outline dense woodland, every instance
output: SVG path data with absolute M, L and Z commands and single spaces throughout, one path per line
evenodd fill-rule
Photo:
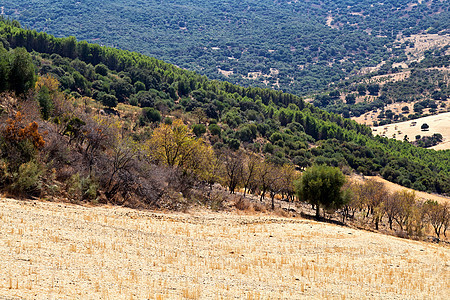
M 147 54 L 207 76 L 212 79 L 226 80 L 232 83 L 248 86 L 270 87 L 299 95 L 325 88 L 331 83 L 355 74 L 363 67 L 375 66 L 384 61 L 390 64 L 407 60 L 404 49 L 407 45 L 396 42 L 397 35 L 408 36 L 419 33 L 448 34 L 449 4 L 447 0 L 417 1 L 408 0 L 382 1 L 367 0 L 361 1 L 346 0 L 278 1 L 233 0 L 225 2 L 221 1 L 178 0 L 164 1 L 149 0 L 141 1 L 125 1 L 111 0 L 98 2 L 93 0 L 81 1 L 41 1 L 6 0 L 1 3 L 5 15 L 18 20 L 30 28 L 51 33 L 59 37 L 75 36 L 79 39 Z M 268 77 L 260 76 L 255 80 L 247 78 L 249 72 L 260 72 Z M 228 77 L 223 76 L 218 69 L 234 72 Z M 96 61 L 80 60 L 96 65 Z

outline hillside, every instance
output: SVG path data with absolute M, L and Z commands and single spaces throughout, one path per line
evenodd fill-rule
M 417 191 L 403 187 L 403 186 L 390 182 L 380 177 L 371 177 L 369 176 L 364 178 L 369 179 L 373 179 L 377 181 L 382 183 L 390 193 L 393 193 L 407 190 L 405 191 L 413 192 L 416 194 L 417 198 L 424 201 L 429 200 L 435 201 L 442 204 L 446 203 L 450 203 L 450 197 L 440 196 L 442 195 L 433 194 Z
M 349 228 L 300 219 L 291 219 L 259 215 L 241 215 L 198 211 L 186 214 L 163 214 L 109 206 L 95 207 L 36 201 L 19 201 L 1 198 L 0 203 L 0 260 L 3 275 L 0 279 L 0 294 L 7 298 L 57 298 L 61 299 L 82 298 L 103 298 L 126 299 L 135 298 L 164 299 L 171 298 L 200 299 L 221 297 L 226 298 L 236 297 L 250 299 L 278 298 L 283 299 L 318 298 L 325 299 L 422 298 L 445 299 L 450 292 L 448 281 L 449 276 L 450 252 L 448 246 L 412 241 Z
M 366 0 L 281 1 L 219 1 L 179 0 L 159 2 L 154 0 L 134 1 L 109 0 L 100 2 L 91 0 L 83 1 L 47 1 L 6 0 L 2 2 L 2 14 L 20 21 L 29 28 L 47 32 L 59 37 L 75 36 L 79 39 L 99 44 L 135 51 L 155 57 L 207 76 L 212 79 L 226 80 L 235 84 L 274 88 L 299 95 L 325 88 L 330 84 L 364 72 L 382 64 L 403 63 L 416 54 L 404 51 L 415 47 L 413 37 L 422 33 L 448 36 L 449 1 L 419 1 L 415 0 L 385 1 Z
M 268 89 L 244 88 L 224 82 L 214 81 L 197 74 L 140 54 L 76 41 L 73 37 L 59 39 L 47 34 L 24 29 L 15 21 L 0 22 L 0 35 L 5 48 L 2 52 L 2 59 L 8 67 L 8 61 L 17 61 L 17 68 L 5 69 L 9 77 L 0 90 L 14 89 L 20 93 L 34 85 L 34 69 L 40 76 L 33 94 L 28 98 L 29 110 L 26 120 L 35 120 L 39 110 L 43 120 L 39 122 L 50 134 L 52 147 L 68 147 L 73 150 L 72 157 L 80 156 L 86 158 L 85 176 L 98 166 L 100 174 L 106 170 L 97 162 L 111 160 L 111 144 L 98 145 L 96 135 L 84 135 L 98 126 L 114 131 L 121 130 L 121 134 L 142 145 L 148 141 L 155 127 L 172 124 L 175 119 L 182 119 L 197 136 L 205 140 L 218 152 L 242 150 L 247 153 L 254 153 L 268 162 L 277 166 L 290 165 L 300 169 L 315 164 L 326 164 L 356 171 L 365 175 L 381 174 L 385 178 L 408 187 L 423 191 L 446 193 L 450 191 L 449 156 L 450 152 L 422 149 L 406 143 L 372 136 L 370 128 L 332 113 L 328 113 L 307 103 L 301 97 Z M 5 125 L 20 107 L 10 96 L 2 97 Z M 97 114 L 104 113 L 105 122 L 99 122 Z M 66 164 L 67 160 L 62 159 L 58 154 L 58 163 Z M 96 155 L 104 155 L 106 160 L 98 159 Z M 39 107 L 31 103 L 38 99 Z M 65 182 L 68 175 L 58 174 L 63 177 Z M 91 142 L 99 148 L 92 149 Z M 119 122 L 113 126 L 107 122 Z M 106 138 L 102 143 L 111 143 Z M 64 140 L 67 146 L 60 145 Z
M 328 111 L 338 113 L 346 117 L 350 117 L 362 124 L 377 126 L 417 119 L 421 117 L 447 112 L 450 108 L 449 102 L 450 96 L 450 82 L 449 78 L 450 64 L 450 35 L 434 35 L 425 34 L 415 37 L 424 43 L 405 48 L 405 53 L 416 53 L 403 63 L 393 63 L 383 64 L 370 70 L 365 74 L 358 75 L 332 86 L 325 92 L 316 94 L 311 100 L 315 105 Z M 422 40 L 429 41 L 428 45 Z M 440 41 L 434 44 L 435 40 Z

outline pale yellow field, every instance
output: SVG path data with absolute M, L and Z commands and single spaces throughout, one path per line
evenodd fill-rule
M 87 207 L 46 202 L 0 199 L 0 255 L 1 259 L 0 298 L 53 299 L 298 299 L 306 298 L 317 299 L 445 299 L 450 293 L 450 247 L 413 241 L 332 225 L 299 219 L 289 219 L 265 216 L 250 216 L 225 213 L 198 212 L 187 214 L 155 213 L 116 207 Z
M 439 114 L 413 120 L 376 127 L 372 127 L 373 133 L 375 135 L 385 136 L 389 138 L 394 138 L 398 140 L 403 140 L 404 136 L 407 135 L 410 141 L 414 141 L 416 135 L 426 136 L 430 136 L 437 132 L 443 135 L 443 142 L 431 148 L 438 150 L 450 149 L 450 112 L 448 112 Z M 425 123 L 429 125 L 429 131 L 422 131 L 421 126 Z M 413 126 L 413 121 L 417 124 Z

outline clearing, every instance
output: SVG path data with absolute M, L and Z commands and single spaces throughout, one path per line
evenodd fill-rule
M 46 298 L 69 299 L 79 298 L 102 299 L 284 299 L 374 299 L 418 299 L 422 298 L 445 299 L 450 293 L 450 250 L 448 246 L 415 241 L 308 220 L 255 215 L 240 215 L 235 213 L 196 211 L 188 214 L 141 211 L 118 207 L 87 207 L 61 203 L 0 199 L 0 252 L 2 271 L 0 278 L 0 294 L 8 299 L 23 298 Z
M 431 136 L 435 133 L 440 133 L 443 137 L 443 142 L 431 148 L 437 150 L 441 150 L 450 149 L 450 112 L 448 112 L 408 121 L 375 127 L 372 127 L 373 133 L 375 135 L 385 136 L 389 138 L 394 138 L 398 140 L 403 140 L 406 134 L 410 141 L 414 141 L 416 135 L 427 136 Z M 421 131 L 421 126 L 425 123 L 429 125 L 429 130 L 425 131 Z

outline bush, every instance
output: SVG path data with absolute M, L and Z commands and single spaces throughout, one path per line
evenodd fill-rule
M 46 86 L 43 86 L 40 90 L 38 94 L 37 99 L 39 103 L 41 109 L 41 113 L 42 117 L 44 120 L 48 120 L 53 109 L 53 105 L 49 90 Z
M 117 107 L 118 103 L 118 99 L 113 95 L 107 94 L 103 94 L 100 99 L 100 100 L 102 103 L 104 105 L 110 108 Z
M 161 116 L 159 111 L 153 108 L 149 107 L 144 107 L 142 110 L 142 114 L 140 118 L 140 125 L 143 126 L 148 123 L 153 123 L 162 121 L 161 120 Z
M 137 94 L 140 91 L 145 91 L 146 89 L 146 87 L 144 83 L 140 81 L 136 81 L 134 85 L 135 91 Z
M 199 137 L 205 133 L 206 133 L 206 126 L 202 124 L 194 124 L 192 128 L 194 134 L 198 137 Z
M 171 118 L 167 117 L 164 119 L 164 124 L 168 125 L 172 125 L 173 124 L 173 120 Z
M 77 201 L 82 200 L 91 200 L 89 201 L 95 200 L 97 196 L 98 186 L 97 182 L 90 177 L 91 176 L 84 177 L 77 173 L 72 175 L 68 181 L 67 186 L 68 184 L 68 192 L 72 199 Z
M 102 64 L 99 64 L 95 66 L 95 72 L 100 75 L 105 76 L 107 75 L 108 71 L 108 69 L 106 65 Z
M 208 128 L 211 134 L 214 135 L 219 136 L 220 138 L 221 132 L 221 128 L 216 124 L 210 124 Z
M 20 165 L 19 169 L 17 173 L 13 174 L 13 181 L 11 185 L 11 191 L 13 192 L 29 194 L 35 194 L 39 191 L 41 187 L 40 176 L 43 173 L 38 163 L 34 161 L 31 161 Z
M 234 150 L 238 150 L 240 148 L 240 144 L 239 140 L 235 139 L 231 139 L 228 141 L 228 145 L 230 149 Z

